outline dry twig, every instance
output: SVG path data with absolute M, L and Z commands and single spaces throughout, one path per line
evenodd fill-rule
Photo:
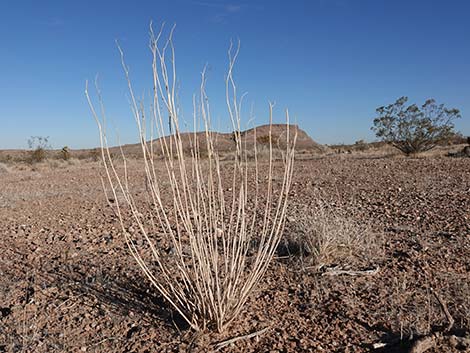
M 448 325 L 445 331 L 448 332 L 451 330 L 455 322 L 453 318 L 450 313 L 446 304 L 437 292 L 432 287 L 431 290 L 434 295 L 438 301 L 441 306 L 448 321 Z
M 250 334 L 239 336 L 233 338 L 219 343 L 215 345 L 215 350 L 213 351 L 219 351 L 219 350 L 236 342 L 241 340 L 248 339 L 262 335 L 270 329 L 270 327 L 267 327 L 263 329 Z
M 335 267 L 333 268 L 327 268 L 323 274 L 322 272 L 322 276 L 331 276 L 346 275 L 357 276 L 368 275 L 370 276 L 375 275 L 380 271 L 380 267 L 374 268 L 376 269 L 362 270 L 345 270 Z

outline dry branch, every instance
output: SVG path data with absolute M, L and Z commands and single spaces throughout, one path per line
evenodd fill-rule
M 322 276 L 336 276 L 341 275 L 360 276 L 367 275 L 372 276 L 370 275 L 375 275 L 380 271 L 380 267 L 374 268 L 376 269 L 362 270 L 344 270 L 340 268 L 335 267 L 333 268 L 326 268 L 325 272 L 322 273 Z
M 448 325 L 445 331 L 447 331 L 447 332 L 451 330 L 455 322 L 453 318 L 450 313 L 446 304 L 437 292 L 432 287 L 431 290 L 434 295 L 438 301 L 441 306 L 448 321 Z
M 241 340 L 248 339 L 262 335 L 270 329 L 270 327 L 266 327 L 266 328 L 260 330 L 252 333 L 250 334 L 239 336 L 233 338 L 219 343 L 215 345 L 215 350 L 213 351 L 218 351 L 221 349 L 234 343 Z

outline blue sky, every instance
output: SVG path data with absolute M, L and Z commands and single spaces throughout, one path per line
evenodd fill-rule
M 241 39 L 241 53 L 234 73 L 240 92 L 247 92 L 246 111 L 253 107 L 258 125 L 267 122 L 267 100 L 276 101 L 275 121 L 282 122 L 284 108 L 289 108 L 292 118 L 316 140 L 322 143 L 351 143 L 360 139 L 373 140 L 374 136 L 370 129 L 376 107 L 394 102 L 396 98 L 407 94 L 412 102 L 421 103 L 429 97 L 462 111 L 463 118 L 455 124 L 457 129 L 470 136 L 470 2 L 465 0 L 330 0 L 291 1 L 145 0 L 124 1 L 86 0 L 76 1 L 0 0 L 0 148 L 27 148 L 27 138 L 34 135 L 49 136 L 53 147 L 58 148 L 67 145 L 73 148 L 95 147 L 98 143 L 98 134 L 84 95 L 85 80 L 94 78 L 98 73 L 108 114 L 124 143 L 137 142 L 137 136 L 128 104 L 126 86 L 115 41 L 119 40 L 125 52 L 138 93 L 150 93 L 151 56 L 148 47 L 148 26 L 151 19 L 157 26 L 163 21 L 170 25 L 176 23 L 175 41 L 182 117 L 191 121 L 192 94 L 197 92 L 201 70 L 206 63 L 209 67 L 208 95 L 211 101 L 216 128 L 227 131 L 228 125 L 224 97 L 224 76 L 227 65 L 227 50 L 231 39 Z

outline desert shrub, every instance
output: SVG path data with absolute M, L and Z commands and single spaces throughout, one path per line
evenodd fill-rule
M 415 153 L 427 151 L 435 147 L 439 142 L 447 139 L 454 134 L 453 127 L 454 129 L 453 120 L 461 118 L 460 111 L 454 108 L 451 109 L 447 108 L 442 104 L 438 105 L 434 99 L 429 99 L 420 107 L 415 104 L 407 106 L 408 97 L 401 97 L 394 103 L 387 106 L 383 106 L 376 109 L 378 116 L 374 120 L 372 129 L 378 138 L 392 145 L 407 155 Z
M 61 149 L 60 154 L 60 158 L 67 161 L 68 160 L 71 158 L 71 154 L 69 149 L 68 146 L 65 146 Z
M 13 158 L 11 154 L 0 154 L 0 161 L 5 163 L 9 163 L 13 162 Z
M 62 168 L 64 167 L 64 163 L 58 160 L 54 159 L 55 160 L 48 160 L 46 164 L 47 166 L 48 167 L 52 169 Z
M 46 159 L 46 152 L 45 150 L 41 148 L 37 148 L 37 149 L 32 150 L 30 154 L 30 163 L 37 163 L 41 162 Z
M 367 143 L 363 140 L 362 139 L 357 141 L 356 141 L 354 145 L 355 149 L 359 151 L 364 151 L 368 149 L 368 147 Z
M 279 144 L 281 139 L 280 136 L 279 136 L 273 134 L 269 135 L 265 135 L 257 136 L 256 138 L 256 142 L 261 145 L 269 145 L 270 143 L 273 144 L 277 145 Z
M 0 174 L 5 174 L 10 172 L 10 170 L 8 166 L 3 163 L 0 163 Z
M 89 155 L 92 160 L 96 162 L 96 161 L 100 160 L 101 156 L 101 152 L 99 148 L 95 148 L 90 151 Z
M 50 148 L 49 141 L 49 137 L 36 136 L 32 136 L 28 141 L 29 150 L 29 163 L 38 163 L 43 161 L 46 157 L 46 150 Z
M 462 151 L 462 155 L 468 157 L 470 157 L 470 146 L 465 146 Z
M 319 266 L 340 265 L 338 266 L 366 265 L 381 252 L 381 243 L 380 236 L 374 233 L 366 223 L 337 208 L 329 207 L 328 202 L 318 199 L 314 205 L 307 207 L 302 207 L 298 213 L 303 216 L 295 219 L 292 226 L 284 237 L 281 249 L 291 255 L 301 256 L 302 260 Z
M 287 206 L 287 198 L 292 181 L 295 143 L 297 134 L 292 138 L 287 132 L 283 162 L 276 169 L 271 158 L 262 171 L 259 162 L 248 162 L 246 144 L 241 138 L 240 105 L 233 78 L 233 69 L 239 50 L 229 49 L 229 68 L 226 79 L 229 113 L 235 135 L 234 159 L 227 161 L 228 174 L 224 174 L 215 145 L 215 136 L 211 133 L 208 101 L 205 90 L 205 70 L 203 70 L 199 101 L 195 110 L 196 126 L 202 123 L 205 128 L 204 142 L 199 141 L 196 133 L 192 139 L 192 154 L 188 157 L 184 152 L 178 109 L 175 104 L 175 89 L 176 76 L 172 34 L 165 43 L 158 42 L 162 33 L 155 37 L 151 28 L 151 50 L 153 58 L 153 70 L 154 94 L 150 117 L 146 116 L 146 110 L 136 101 L 122 51 L 121 59 L 128 82 L 134 117 L 138 127 L 143 159 L 138 161 L 145 172 L 147 192 L 143 200 L 136 200 L 127 171 L 126 158 L 123 169 L 118 167 L 109 150 L 103 120 L 98 115 L 87 89 L 86 95 L 100 131 L 101 144 L 105 152 L 103 166 L 109 181 L 109 198 L 118 216 L 125 239 L 132 255 L 149 281 L 194 330 L 212 329 L 222 331 L 237 318 L 249 296 L 266 271 L 281 238 Z M 157 141 L 157 146 L 147 140 L 147 132 L 155 131 L 160 138 L 165 133 L 167 115 L 171 118 L 170 124 L 173 134 L 166 138 L 157 139 L 150 135 L 150 141 Z M 252 254 L 251 243 L 256 238 L 258 246 Z M 156 153 L 161 153 L 163 160 L 155 162 Z M 271 123 L 273 105 L 269 104 L 269 114 Z M 205 159 L 200 158 L 202 150 L 208 152 Z M 153 124 L 153 129 L 146 126 L 146 122 Z M 278 182 L 272 182 L 279 172 Z M 164 197 L 170 192 L 170 200 Z M 167 66 L 168 54 L 170 62 Z
M 257 143 L 262 144 L 269 144 L 270 142 L 270 136 L 268 135 L 264 135 L 260 136 L 257 136 L 256 141 L 257 139 Z
M 467 139 L 460 132 L 453 131 L 448 134 L 450 135 L 439 142 L 439 145 L 444 146 L 450 146 L 454 145 L 465 144 Z

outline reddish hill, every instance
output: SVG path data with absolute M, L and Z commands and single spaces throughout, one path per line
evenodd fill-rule
M 326 147 L 317 143 L 310 138 L 307 133 L 296 125 L 289 125 L 290 138 L 293 138 L 297 129 L 297 139 L 296 150 L 300 153 L 322 153 L 326 151 Z M 252 151 L 256 132 L 256 138 L 258 150 L 266 149 L 269 144 L 269 125 L 264 125 L 241 132 L 243 143 L 246 143 L 247 149 Z M 235 148 L 233 133 L 226 133 L 212 132 L 215 143 L 215 149 L 222 155 L 232 153 Z M 285 140 L 288 127 L 284 124 L 272 124 L 272 140 L 274 149 L 285 147 Z M 26 161 L 30 157 L 27 150 L 0 150 L 0 162 Z M 71 158 L 90 158 L 97 159 L 101 156 L 97 148 L 91 149 L 70 150 Z M 141 156 L 141 148 L 140 144 L 129 144 L 122 146 L 124 154 L 129 157 L 137 157 Z M 190 153 L 194 138 L 194 133 L 189 132 L 181 134 L 185 153 Z M 196 136 L 202 152 L 206 151 L 206 139 L 205 132 L 197 132 Z M 47 158 L 55 159 L 60 157 L 60 150 L 48 150 L 46 153 Z M 109 148 L 114 155 L 121 155 L 119 147 Z M 153 141 L 157 152 L 160 148 L 159 139 Z M 169 141 L 169 137 L 164 138 Z
M 246 144 L 248 150 L 252 149 L 254 144 L 256 130 L 256 140 L 258 148 L 268 147 L 269 143 L 269 125 L 264 125 L 241 132 L 242 142 Z M 305 131 L 301 129 L 296 125 L 289 125 L 289 134 L 292 140 L 297 129 L 297 138 L 296 151 L 306 151 L 320 153 L 325 151 L 325 147 L 312 140 Z M 234 151 L 235 145 L 233 133 L 226 133 L 212 132 L 215 144 L 215 148 L 220 154 L 229 153 Z M 284 124 L 272 124 L 272 140 L 274 148 L 283 148 L 285 145 L 285 141 L 288 127 Z M 192 131 L 187 133 L 182 133 L 183 148 L 186 153 L 190 153 L 193 143 L 195 134 Z M 141 148 L 140 144 L 122 145 L 124 155 L 136 156 L 141 154 Z M 205 132 L 197 132 L 196 137 L 202 151 L 206 151 L 206 137 Z M 159 139 L 154 141 L 154 148 L 160 148 Z M 119 148 L 115 147 L 110 150 L 119 153 Z M 166 141 L 169 142 L 170 137 L 165 137 Z

